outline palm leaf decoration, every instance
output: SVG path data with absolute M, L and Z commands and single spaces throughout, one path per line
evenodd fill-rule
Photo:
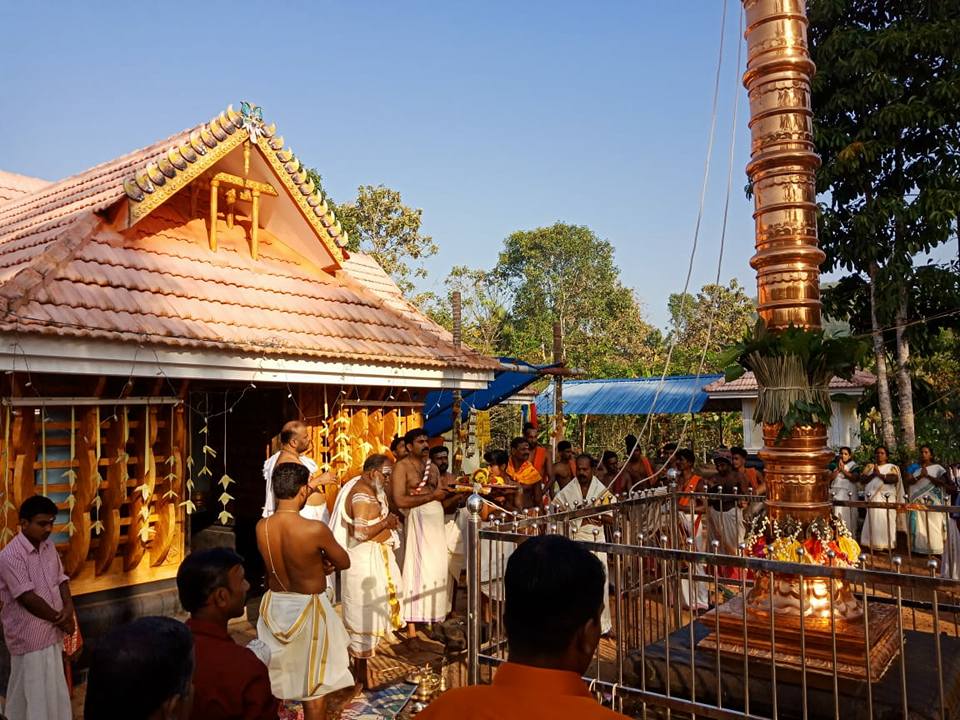
M 796 426 L 829 425 L 832 413 L 829 383 L 834 376 L 850 380 L 869 352 L 869 343 L 864 339 L 841 335 L 827 337 L 822 329 L 809 330 L 792 325 L 778 333 L 770 332 L 761 318 L 738 344 L 728 347 L 721 357 L 727 382 L 736 380 L 747 371 L 753 371 L 758 384 L 758 399 L 753 418 L 756 423 L 781 424 L 780 438 L 789 435 Z

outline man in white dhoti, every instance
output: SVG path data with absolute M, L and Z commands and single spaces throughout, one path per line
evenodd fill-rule
M 833 501 L 855 501 L 859 499 L 859 487 L 860 473 L 857 464 L 853 458 L 851 448 L 847 447 L 841 447 L 837 459 L 837 465 L 830 488 L 831 497 Z M 837 505 L 833 506 L 833 515 L 842 521 L 852 536 L 856 537 L 859 521 L 858 508 Z
M 72 714 L 63 663 L 63 637 L 74 632 L 74 608 L 67 577 L 54 544 L 50 538 L 58 512 L 56 504 L 45 496 L 35 495 L 26 499 L 19 508 L 20 530 L 0 552 L 0 612 L 6 645 L 10 653 L 11 667 L 6 696 L 6 717 L 17 720 L 70 720 Z
M 742 476 L 733 474 L 732 455 L 729 450 L 721 449 L 714 453 L 713 461 L 717 471 L 716 475 L 707 481 L 707 492 L 716 494 L 717 498 L 709 500 L 708 521 L 709 541 L 719 540 L 719 553 L 737 556 L 739 552 L 739 545 L 744 541 L 745 531 L 743 520 L 743 510 L 740 500 L 732 497 L 724 499 L 723 495 L 733 495 L 741 492 L 746 481 Z
M 935 462 L 931 447 L 923 444 L 920 448 L 921 455 L 919 468 L 914 471 L 909 479 L 909 502 L 931 506 L 943 506 L 948 504 L 947 469 Z M 939 555 L 943 554 L 946 530 L 947 514 L 942 512 L 912 510 L 908 517 L 908 524 L 911 537 L 913 551 L 917 553 Z
M 553 500 L 554 504 L 572 508 L 578 504 L 615 502 L 615 498 L 594 475 L 595 462 L 589 454 L 580 454 L 575 461 L 576 473 L 575 480 L 566 484 Z M 609 516 L 595 516 L 581 520 L 570 521 L 571 539 L 578 541 L 597 542 L 605 542 L 602 525 L 604 521 L 609 521 Z M 612 625 L 608 594 L 605 583 L 604 603 L 601 619 L 601 633 L 606 634 L 611 631 Z M 605 576 L 609 577 L 606 554 L 599 552 L 594 553 L 603 564 Z
M 690 538 L 693 543 L 686 543 L 684 547 L 696 552 L 708 552 L 708 533 L 704 516 L 708 508 L 704 499 L 682 496 L 677 500 L 680 529 L 685 541 Z M 675 458 L 676 467 L 679 472 L 678 483 L 682 493 L 692 493 L 705 492 L 706 487 L 704 479 L 693 472 L 696 460 L 694 453 L 688 447 L 676 451 Z M 694 611 L 705 610 L 710 607 L 708 583 L 695 580 L 691 583 L 688 570 L 681 579 L 681 594 L 684 607 Z M 702 563 L 694 563 L 693 574 L 699 576 L 706 576 L 706 566 Z
M 276 507 L 273 515 L 260 521 L 256 529 L 258 547 L 266 565 L 268 589 L 262 599 L 257 627 L 258 637 L 270 650 L 269 672 L 274 696 L 281 699 L 299 700 L 303 703 L 305 720 L 314 720 L 325 717 L 325 695 L 353 684 L 348 655 L 349 636 L 326 594 L 326 574 L 334 570 L 347 570 L 350 566 L 350 559 L 346 551 L 338 544 L 326 524 L 303 518 L 300 513 L 310 492 L 309 472 L 304 465 L 297 463 L 279 463 L 274 470 L 273 485 Z
M 442 502 L 448 494 L 440 485 L 440 478 L 436 466 L 429 462 L 428 434 L 422 429 L 412 429 L 403 437 L 409 454 L 395 464 L 392 481 L 393 498 L 395 506 L 406 512 L 403 572 L 403 606 L 408 638 L 416 637 L 416 623 L 432 623 L 444 621 L 448 610 L 448 546 L 444 522 L 444 508 Z
M 332 517 L 333 538 L 346 549 L 350 557 L 350 567 L 342 573 L 342 605 L 344 622 L 350 638 L 349 653 L 358 661 L 355 667 L 361 679 L 365 676 L 364 659 L 374 656 L 380 641 L 403 626 L 400 596 L 403 580 L 393 551 L 399 544 L 399 518 L 389 512 L 385 487 L 392 473 L 392 463 L 386 455 L 376 454 L 365 459 L 362 476 L 346 483 L 337 499 Z
M 899 467 L 888 460 L 888 450 L 880 445 L 875 451 L 875 462 L 865 468 L 862 476 L 866 481 L 864 495 L 866 502 L 887 504 L 904 503 L 905 496 Z M 868 508 L 861 534 L 861 545 L 876 550 L 895 549 L 898 524 L 896 509 Z

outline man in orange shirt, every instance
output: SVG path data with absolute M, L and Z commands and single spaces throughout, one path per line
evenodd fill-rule
M 444 694 L 418 716 L 418 720 L 436 720 L 444 718 L 463 720 L 623 720 L 627 717 L 603 707 L 590 694 L 582 676 L 589 666 L 600 639 L 600 627 L 606 581 L 602 565 L 596 557 L 572 541 L 557 534 L 530 539 L 518 546 L 508 561 L 504 580 L 506 596 L 504 622 L 509 648 L 508 661 L 497 669 L 492 684 L 455 689 Z

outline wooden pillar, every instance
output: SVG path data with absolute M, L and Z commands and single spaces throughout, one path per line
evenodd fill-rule
M 259 202 L 260 194 L 258 190 L 252 190 L 251 228 L 250 232 L 251 252 L 251 256 L 254 260 L 258 259 L 258 240 L 259 218 Z
M 210 184 L 210 217 L 209 244 L 211 251 L 217 252 L 217 224 L 218 202 L 218 195 L 219 181 L 213 180 Z
M 563 377 L 559 374 L 554 376 L 554 433 L 552 443 L 552 460 L 556 461 L 557 454 L 556 450 L 557 444 L 564 436 L 564 422 L 562 392 Z M 562 323 L 556 320 L 553 325 L 553 362 L 561 368 L 565 361 L 564 355 Z
M 453 401 L 451 410 L 453 423 L 452 430 L 452 455 L 451 472 L 456 477 L 462 473 L 463 447 L 461 440 L 462 421 L 461 417 L 462 411 L 462 398 L 461 389 L 458 387 L 453 390 Z M 462 340 L 462 296 L 460 291 L 453 291 L 452 296 L 453 338 L 454 347 L 459 351 Z

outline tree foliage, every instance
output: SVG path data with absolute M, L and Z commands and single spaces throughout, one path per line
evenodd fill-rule
M 728 285 L 707 284 L 696 295 L 676 293 L 669 295 L 668 308 L 670 315 L 670 329 L 667 341 L 677 341 L 672 356 L 670 371 L 673 374 L 696 374 L 699 370 L 704 347 L 706 351 L 703 367 L 704 374 L 723 371 L 722 353 L 730 343 L 744 335 L 756 316 L 754 304 L 736 279 L 732 279 Z
M 427 277 L 421 261 L 436 254 L 438 248 L 432 237 L 422 232 L 422 210 L 404 205 L 400 192 L 381 185 L 363 185 L 358 188 L 356 199 L 338 204 L 328 198 L 343 228 L 348 234 L 348 250 L 370 254 L 386 270 L 404 293 L 409 294 L 413 291 L 415 279 Z M 314 170 L 309 173 L 319 187 L 322 177 Z
M 843 294 L 860 288 L 875 339 L 875 360 L 881 385 L 879 398 L 886 442 L 894 442 L 892 412 L 885 373 L 887 359 L 879 328 L 895 326 L 896 373 L 903 439 L 909 448 L 915 441 L 911 372 L 911 337 L 905 330 L 923 318 L 913 300 L 936 293 L 935 286 L 921 286 L 928 281 L 940 282 L 936 274 L 915 269 L 915 259 L 950 238 L 960 209 L 960 0 L 816 0 L 809 5 L 811 54 L 818 68 L 811 91 L 816 145 L 824 161 L 816 179 L 821 198 L 819 225 L 821 245 L 827 256 L 824 271 L 844 270 L 851 274 L 824 294 L 831 316 L 846 320 L 842 310 L 855 311 Z
M 641 309 L 633 292 L 622 284 L 611 244 L 586 227 L 557 223 L 552 226 L 516 232 L 506 238 L 492 275 L 510 295 L 509 323 L 504 326 L 504 344 L 520 357 L 545 362 L 552 360 L 553 322 L 560 322 L 569 365 L 581 368 L 594 376 L 646 374 L 653 371 L 659 350 L 659 333 L 643 320 Z

